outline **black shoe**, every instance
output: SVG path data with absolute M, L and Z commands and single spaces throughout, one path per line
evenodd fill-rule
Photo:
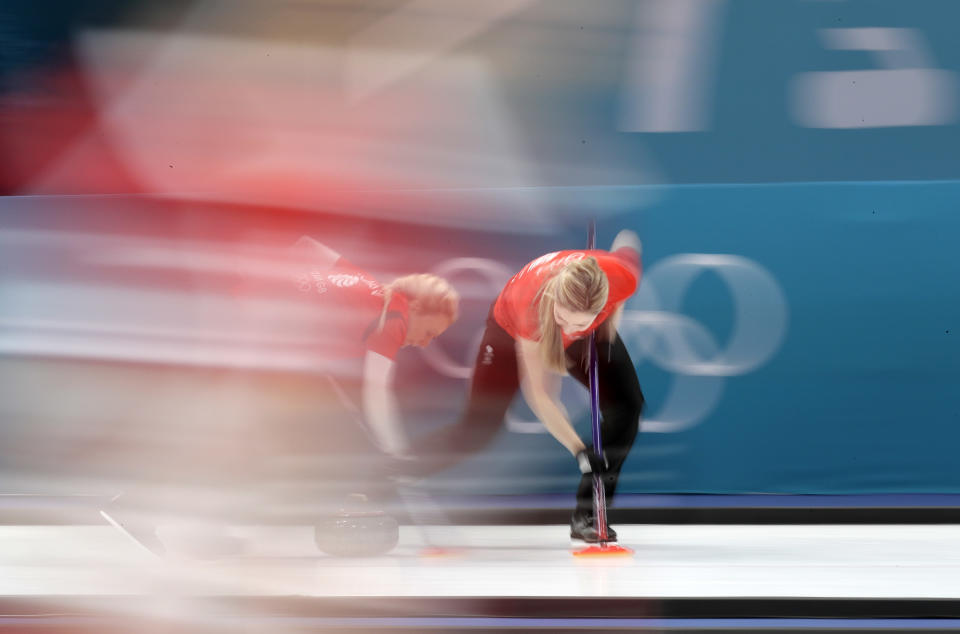
M 571 521 L 571 531 L 570 535 L 572 539 L 578 539 L 588 543 L 600 543 L 600 537 L 596 528 L 593 516 L 579 515 L 574 515 Z M 608 525 L 606 542 L 617 542 L 617 535 L 614 529 Z

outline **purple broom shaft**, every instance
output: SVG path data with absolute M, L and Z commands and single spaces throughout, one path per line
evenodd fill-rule
M 591 405 L 591 421 L 594 450 L 598 455 L 603 456 L 600 422 L 599 397 L 598 361 L 595 332 L 590 332 L 588 344 L 588 371 Z M 594 507 L 596 526 L 601 543 L 606 543 L 608 535 L 607 528 L 605 491 L 602 478 L 594 473 L 593 478 Z M 587 245 L 588 249 L 596 249 L 596 226 L 595 221 L 591 220 L 588 227 L 588 238 Z

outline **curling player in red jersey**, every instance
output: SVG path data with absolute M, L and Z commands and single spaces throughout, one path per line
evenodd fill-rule
M 599 541 L 594 518 L 592 497 L 593 473 L 601 473 L 608 503 L 612 500 L 622 466 L 635 440 L 644 401 L 634 365 L 616 329 L 626 300 L 635 292 L 641 276 L 641 244 L 635 233 L 622 230 L 609 250 L 572 250 L 549 253 L 530 262 L 508 281 L 492 306 L 475 364 L 468 404 L 458 423 L 442 430 L 416 446 L 423 468 L 435 470 L 487 445 L 500 428 L 509 405 L 520 387 L 528 403 L 550 434 L 570 452 L 582 473 L 571 523 L 571 537 L 591 543 Z M 589 333 L 597 331 L 600 410 L 604 455 L 599 455 L 581 440 L 560 400 L 560 379 L 568 374 L 589 389 L 586 351 Z M 608 540 L 616 540 L 615 532 L 608 528 Z
M 430 274 L 415 274 L 401 277 L 386 285 L 382 285 L 331 248 L 305 235 L 295 245 L 296 255 L 310 262 L 310 267 L 299 275 L 298 284 L 300 291 L 316 299 L 318 331 L 322 333 L 318 354 L 328 359 L 362 359 L 362 378 L 359 397 L 363 423 L 370 432 L 374 443 L 387 455 L 401 459 L 409 457 L 409 444 L 398 415 L 393 385 L 396 357 L 400 348 L 406 346 L 425 347 L 457 320 L 459 307 L 459 294 L 446 279 Z
M 294 420 L 273 421 L 266 435 L 258 438 L 253 450 L 239 449 L 240 458 L 229 462 L 243 465 L 242 481 L 258 469 L 250 463 L 274 458 L 278 446 L 284 451 L 324 452 L 336 473 L 343 497 L 356 507 L 357 489 L 386 494 L 392 488 L 383 476 L 398 471 L 388 458 L 402 464 L 408 460 L 409 445 L 399 415 L 393 388 L 396 355 L 402 346 L 426 346 L 458 319 L 459 295 L 445 279 L 429 274 L 408 275 L 383 285 L 324 244 L 304 235 L 292 248 L 283 284 L 255 285 L 256 294 L 285 299 L 296 297 L 300 306 L 295 317 L 271 314 L 270 325 L 301 330 L 307 322 L 312 354 L 326 374 L 313 391 L 330 394 L 332 420 L 325 420 L 320 412 Z M 162 557 L 168 549 L 158 538 L 154 516 L 160 513 L 199 514 L 193 506 L 172 504 L 167 497 L 158 502 L 136 488 L 112 499 L 101 512 L 104 518 L 142 546 Z M 223 526 L 210 526 L 203 548 L 226 555 L 228 537 Z M 359 456 L 372 456 L 373 469 L 345 482 L 346 463 L 355 465 Z M 218 484 L 224 480 L 225 468 L 210 460 Z M 288 276 L 295 277 L 294 289 Z

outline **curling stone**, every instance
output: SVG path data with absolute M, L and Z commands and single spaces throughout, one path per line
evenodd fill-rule
M 325 553 L 336 556 L 351 557 L 375 556 L 385 554 L 394 548 L 399 540 L 399 526 L 397 520 L 384 512 L 370 506 L 365 496 L 357 494 L 349 496 L 343 508 L 329 517 L 320 518 L 315 528 L 315 541 L 318 548 Z

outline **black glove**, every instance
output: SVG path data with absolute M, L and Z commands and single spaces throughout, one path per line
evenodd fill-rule
M 605 472 L 609 466 L 605 453 L 601 455 L 596 453 L 592 447 L 588 447 L 576 454 L 576 459 L 581 473 L 586 474 L 590 473 L 601 474 Z

